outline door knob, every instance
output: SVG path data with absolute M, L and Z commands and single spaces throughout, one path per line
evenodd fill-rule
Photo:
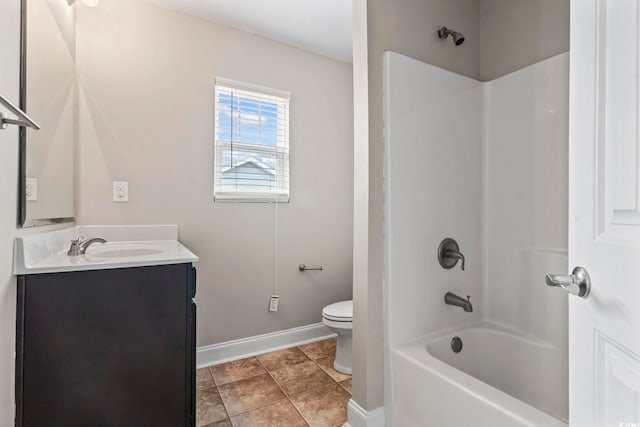
M 545 278 L 547 286 L 560 287 L 569 293 L 585 299 L 589 295 L 591 284 L 590 277 L 586 269 L 579 267 L 575 267 L 571 275 L 567 275 L 547 274 Z

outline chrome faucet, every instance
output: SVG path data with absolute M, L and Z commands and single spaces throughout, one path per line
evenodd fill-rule
M 71 245 L 67 253 L 68 256 L 77 256 L 85 254 L 89 246 L 95 243 L 101 243 L 103 244 L 108 242 L 102 237 L 92 238 L 85 240 L 81 237 L 71 241 Z
M 448 291 L 445 295 L 444 300 L 445 304 L 450 305 L 461 307 L 466 312 L 472 312 L 473 308 L 470 300 L 470 296 L 468 295 L 466 300 L 459 296 Z

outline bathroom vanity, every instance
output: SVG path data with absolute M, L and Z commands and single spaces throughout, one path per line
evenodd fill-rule
M 73 227 L 65 230 L 18 239 L 16 246 L 16 271 L 18 279 L 16 375 L 16 426 L 164 426 L 195 426 L 195 308 L 196 274 L 192 264 L 198 258 L 177 241 L 177 228 L 164 227 Z M 82 256 L 67 256 L 65 245 L 80 235 L 105 237 L 108 243 L 92 245 Z

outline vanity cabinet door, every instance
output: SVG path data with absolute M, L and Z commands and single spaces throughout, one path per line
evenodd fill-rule
M 17 412 L 16 425 L 25 427 L 48 426 L 140 426 L 159 427 L 193 426 L 194 419 L 195 308 L 193 304 L 195 273 L 191 264 L 174 265 L 22 276 L 19 281 L 18 297 Z

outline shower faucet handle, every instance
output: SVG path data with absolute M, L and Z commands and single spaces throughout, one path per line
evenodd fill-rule
M 461 268 L 464 272 L 465 268 L 465 259 L 464 255 L 460 252 L 459 246 L 455 240 L 451 238 L 445 238 L 439 245 L 437 254 L 439 263 L 443 268 L 447 269 L 451 269 L 457 264 L 459 259 L 461 262 Z

